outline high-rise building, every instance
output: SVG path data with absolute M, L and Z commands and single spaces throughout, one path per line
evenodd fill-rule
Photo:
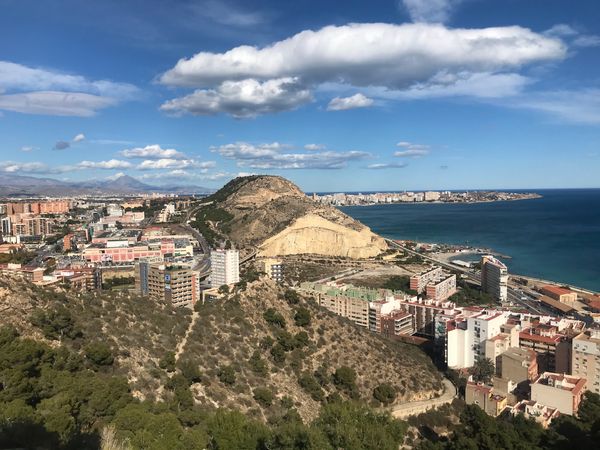
M 500 261 L 496 258 L 490 255 L 484 255 L 481 260 L 481 279 L 482 291 L 491 295 L 496 299 L 502 302 L 507 300 L 508 270 L 505 264 Z
M 210 278 L 211 282 L 211 287 L 217 287 L 234 284 L 239 282 L 239 251 L 232 249 L 225 250 L 223 249 L 216 249 L 211 252 L 211 274 Z
M 198 300 L 198 287 L 199 283 L 198 274 L 189 267 L 178 265 L 170 265 L 162 263 L 151 263 L 144 261 L 140 261 L 135 265 L 136 290 L 142 295 L 147 295 L 152 299 L 170 302 L 175 306 L 191 306 Z
M 573 338 L 572 343 L 572 375 L 585 378 L 587 381 L 586 389 L 595 393 L 600 394 L 600 328 L 595 326 Z

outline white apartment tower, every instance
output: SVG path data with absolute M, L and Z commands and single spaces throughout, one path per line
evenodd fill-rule
M 502 302 L 507 300 L 508 271 L 506 265 L 491 255 L 484 255 L 481 260 L 481 285 L 483 291 L 492 295 L 493 297 Z
M 239 254 L 238 250 L 228 249 L 230 250 L 219 249 L 211 251 L 211 287 L 216 288 L 225 285 L 230 285 L 239 282 Z

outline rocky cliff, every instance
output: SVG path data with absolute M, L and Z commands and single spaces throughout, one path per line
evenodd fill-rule
M 269 256 L 301 254 L 315 254 L 356 258 L 366 258 L 375 256 L 387 249 L 387 245 L 381 237 L 375 234 L 367 227 L 333 207 L 318 204 L 308 197 L 295 185 L 282 177 L 274 176 L 253 176 L 236 178 L 208 199 L 213 201 L 211 207 L 225 210 L 230 216 L 226 223 L 219 224 L 221 228 L 236 245 L 256 247 L 260 255 Z

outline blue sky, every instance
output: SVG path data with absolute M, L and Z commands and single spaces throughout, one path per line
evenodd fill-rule
M 256 173 L 278 174 L 290 178 L 307 191 L 600 187 L 600 2 L 593 0 L 423 0 L 332 1 L 102 0 L 0 0 L 0 173 L 74 180 L 107 179 L 126 173 L 150 184 L 189 184 L 218 187 L 239 174 Z

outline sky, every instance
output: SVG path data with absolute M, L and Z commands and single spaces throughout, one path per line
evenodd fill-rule
M 0 0 L 0 174 L 23 175 L 73 181 L 114 179 L 125 173 L 151 185 L 193 185 L 217 188 L 236 176 L 247 174 L 276 174 L 291 179 L 307 192 L 448 189 L 515 189 L 600 187 L 600 4 L 597 0 L 301 0 L 290 2 L 270 0 Z

